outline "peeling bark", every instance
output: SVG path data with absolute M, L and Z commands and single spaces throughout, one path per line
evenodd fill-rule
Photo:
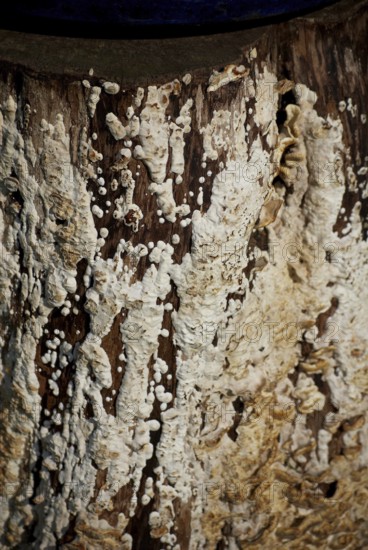
M 241 57 L 229 56 L 225 67 L 209 63 L 181 73 L 182 61 L 157 75 L 131 76 L 115 81 L 103 69 L 63 71 L 42 62 L 42 73 L 28 61 L 16 61 L 3 45 L 0 87 L 0 242 L 1 376 L 0 515 L 2 548 L 129 549 L 316 548 L 356 550 L 368 543 L 366 505 L 368 490 L 367 393 L 367 196 L 367 2 L 344 2 L 314 15 L 279 24 L 244 39 Z

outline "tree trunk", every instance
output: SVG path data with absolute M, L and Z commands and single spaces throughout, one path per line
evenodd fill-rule
M 359 549 L 368 546 L 367 499 L 368 495 L 367 250 L 367 0 L 343 2 L 317 13 L 267 27 L 219 35 L 151 41 L 120 41 L 54 38 L 1 31 L 0 287 L 1 327 L 1 548 L 33 549 L 239 549 L 300 548 Z

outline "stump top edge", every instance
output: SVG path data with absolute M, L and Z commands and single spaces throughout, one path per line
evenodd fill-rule
M 246 50 L 254 45 L 263 36 L 272 32 L 273 36 L 277 36 L 278 30 L 287 26 L 313 22 L 313 24 L 334 25 L 343 22 L 368 4 L 368 0 L 344 0 L 312 13 L 283 22 L 257 27 L 222 33 L 194 36 L 183 36 L 175 38 L 125 40 L 100 38 L 85 38 L 43 35 L 0 29 L 0 68 L 6 69 L 10 66 L 18 66 L 22 69 L 38 75 L 77 79 L 88 77 L 89 70 L 93 68 L 96 77 L 115 81 L 125 86 L 134 85 L 142 85 L 175 77 L 191 72 L 198 73 L 241 61 Z

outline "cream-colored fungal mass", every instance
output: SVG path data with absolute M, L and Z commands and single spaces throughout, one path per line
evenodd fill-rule
M 352 162 L 339 116 L 321 116 L 316 107 L 317 95 L 302 82 L 280 81 L 271 64 L 260 63 L 255 48 L 248 57 L 250 66 L 230 65 L 209 75 L 206 89 L 189 74 L 171 82 L 133 89 L 123 97 L 118 84 L 106 81 L 100 87 L 86 81 L 78 84 L 85 102 L 77 133 L 65 102 L 60 110 L 25 109 L 14 85 L 1 87 L 0 218 L 1 401 L 2 459 L 0 482 L 7 498 L 0 498 L 1 548 L 135 549 L 135 541 L 130 526 L 139 505 L 146 509 L 148 536 L 167 550 L 215 550 L 226 535 L 228 549 L 300 548 L 353 549 L 364 548 L 363 530 L 351 528 L 366 522 L 368 443 L 367 307 L 368 251 L 362 233 L 359 201 L 349 212 L 345 232 L 335 231 L 346 188 L 356 189 L 358 175 Z M 294 94 L 279 119 L 280 97 L 287 92 Z M 180 542 L 177 534 L 187 524 L 188 540 Z M 27 531 L 32 530 L 32 542 L 23 543 Z M 64 537 L 73 522 L 73 538 Z M 346 101 L 337 106 L 343 116 Z M 24 119 L 33 127 L 25 130 Z

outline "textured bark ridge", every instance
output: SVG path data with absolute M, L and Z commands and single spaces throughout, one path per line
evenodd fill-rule
M 159 76 L 146 86 L 109 82 L 95 71 L 77 78 L 36 72 L 6 60 L 1 66 L 0 163 L 1 455 L 1 548 L 33 549 L 193 549 L 292 548 L 361 549 L 367 545 L 368 451 L 367 297 L 368 257 L 366 212 L 368 192 L 366 2 L 342 7 L 273 27 L 244 49 L 242 58 L 223 67 L 182 74 L 166 82 Z

